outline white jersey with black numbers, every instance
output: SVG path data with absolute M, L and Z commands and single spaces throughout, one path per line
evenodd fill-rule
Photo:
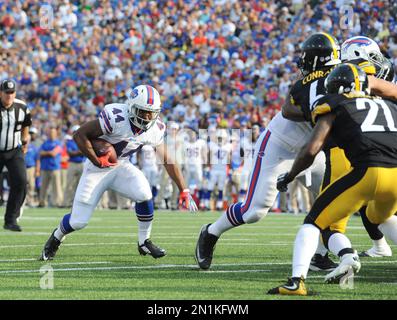
M 129 119 L 128 112 L 128 107 L 126 104 L 114 103 L 106 105 L 99 115 L 99 120 L 103 135 L 98 138 L 100 138 L 107 141 L 113 145 L 116 151 L 119 160 L 128 160 L 133 154 L 141 149 L 145 144 L 154 147 L 159 145 L 163 142 L 166 126 L 159 118 L 154 125 L 149 130 L 134 132 L 135 129 Z
M 270 122 L 267 128 L 271 131 L 273 139 L 277 140 L 289 150 L 296 152 L 300 150 L 306 143 L 311 135 L 312 129 L 308 122 L 295 122 L 287 119 L 283 117 L 281 112 L 278 112 L 274 118 Z

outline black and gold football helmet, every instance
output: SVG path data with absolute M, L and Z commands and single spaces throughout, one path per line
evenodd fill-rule
M 340 47 L 338 42 L 333 36 L 328 34 L 324 32 L 313 34 L 303 42 L 301 49 L 302 50 L 298 65 L 301 71 L 304 76 L 314 71 L 324 69 L 331 66 L 341 63 L 340 56 Z
M 367 75 L 361 68 L 356 65 L 349 63 L 344 63 L 335 67 L 327 77 L 324 84 L 327 94 L 340 94 L 354 92 L 354 91 L 368 93 L 368 79 Z

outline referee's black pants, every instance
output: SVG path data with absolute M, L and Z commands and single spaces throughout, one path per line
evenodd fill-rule
M 10 185 L 10 190 L 6 208 L 5 219 L 5 224 L 14 224 L 19 216 L 21 207 L 24 201 L 26 194 L 27 183 L 27 179 L 24 155 L 21 148 L 17 148 L 9 151 L 0 151 L 0 172 L 2 171 L 4 166 L 6 166 L 8 170 L 9 181 Z

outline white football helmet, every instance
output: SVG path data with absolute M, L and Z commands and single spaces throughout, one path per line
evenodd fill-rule
M 341 50 L 341 54 L 342 62 L 350 61 L 358 59 L 363 59 L 372 63 L 378 71 L 383 68 L 384 58 L 378 45 L 375 41 L 367 37 L 361 36 L 357 36 L 347 39 L 342 45 Z
M 357 36 L 348 39 L 342 44 L 341 51 L 342 60 L 343 62 L 361 58 L 372 62 L 372 60 L 381 62 L 383 57 L 383 56 L 377 43 L 373 40 L 367 37 L 361 36 Z
M 226 129 L 217 129 L 216 131 L 216 135 L 219 143 L 225 143 L 227 142 L 228 134 Z
M 152 127 L 158 118 L 161 110 L 161 102 L 160 95 L 157 90 L 153 87 L 149 85 L 140 85 L 136 87 L 127 91 L 126 95 L 127 99 L 126 103 L 129 108 L 129 117 L 132 124 L 138 128 L 146 131 Z M 151 112 L 151 118 L 143 117 L 146 112 Z

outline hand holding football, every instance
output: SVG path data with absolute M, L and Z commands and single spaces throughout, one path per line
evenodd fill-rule
M 102 156 L 110 152 L 109 161 L 113 163 L 117 163 L 117 154 L 112 144 L 105 140 L 97 138 L 92 140 L 91 139 L 91 143 L 95 152 L 98 157 Z

